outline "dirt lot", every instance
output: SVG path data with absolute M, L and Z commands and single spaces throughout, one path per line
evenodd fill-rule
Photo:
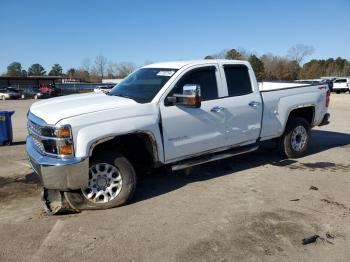
M 24 151 L 25 127 L 25 115 L 32 101 L 0 101 L 0 109 L 9 108 L 15 109 L 14 122 L 15 145 L 0 148 L 0 261 L 65 261 L 69 260 L 100 261 L 349 261 L 350 253 L 350 120 L 350 94 L 332 95 L 331 110 L 331 124 L 313 131 L 311 149 L 306 157 L 296 160 L 284 160 L 269 147 L 251 154 L 194 168 L 189 175 L 159 173 L 140 179 L 135 199 L 129 206 L 102 211 L 88 211 L 77 214 L 49 217 L 44 214 L 39 200 L 40 190 L 27 164 Z M 317 234 L 325 239 L 306 246 L 301 245 L 302 239 Z M 311 190 L 312 185 L 319 190 Z

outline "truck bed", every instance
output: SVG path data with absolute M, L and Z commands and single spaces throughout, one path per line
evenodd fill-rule
M 300 83 L 294 82 L 258 82 L 260 92 L 261 91 L 269 91 L 283 89 L 298 87 L 306 86 L 310 86 L 311 84 Z
M 314 107 L 315 109 L 313 120 L 311 126 L 317 126 L 322 121 L 323 117 L 327 110 L 325 106 L 326 100 L 326 93 L 328 89 L 324 84 L 310 84 L 290 82 L 262 82 L 258 84 L 264 104 L 263 113 L 261 135 L 260 133 L 261 140 L 276 138 L 282 135 L 290 112 L 294 109 L 307 106 Z

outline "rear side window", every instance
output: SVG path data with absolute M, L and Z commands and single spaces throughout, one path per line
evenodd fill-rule
M 252 93 L 252 88 L 248 71 L 248 69 L 246 66 L 236 65 L 224 65 L 224 70 L 227 83 L 228 91 L 228 95 L 231 96 L 240 96 Z
M 203 101 L 217 99 L 218 97 L 218 89 L 215 71 L 216 71 L 215 67 L 204 67 L 206 68 L 195 69 L 189 72 L 182 77 L 176 85 L 171 94 L 172 95 L 176 93 L 181 95 L 183 92 L 183 86 L 188 84 L 192 84 L 199 85 L 201 89 L 201 100 Z
M 348 81 L 345 79 L 340 79 L 335 81 L 337 83 L 345 83 Z

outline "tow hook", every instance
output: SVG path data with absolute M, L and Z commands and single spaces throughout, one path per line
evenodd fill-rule
M 62 191 L 43 188 L 42 194 L 41 196 L 44 209 L 49 216 L 53 215 L 64 214 L 80 212 L 78 210 L 74 208 L 70 205 L 69 204 L 65 198 L 63 193 L 61 192 Z

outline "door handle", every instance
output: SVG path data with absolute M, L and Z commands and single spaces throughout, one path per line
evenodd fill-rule
M 260 106 L 261 103 L 256 101 L 253 101 L 248 104 L 250 107 L 256 107 Z
M 225 107 L 214 106 L 216 107 L 214 107 L 209 111 L 219 113 L 220 112 L 225 109 L 223 108 Z

